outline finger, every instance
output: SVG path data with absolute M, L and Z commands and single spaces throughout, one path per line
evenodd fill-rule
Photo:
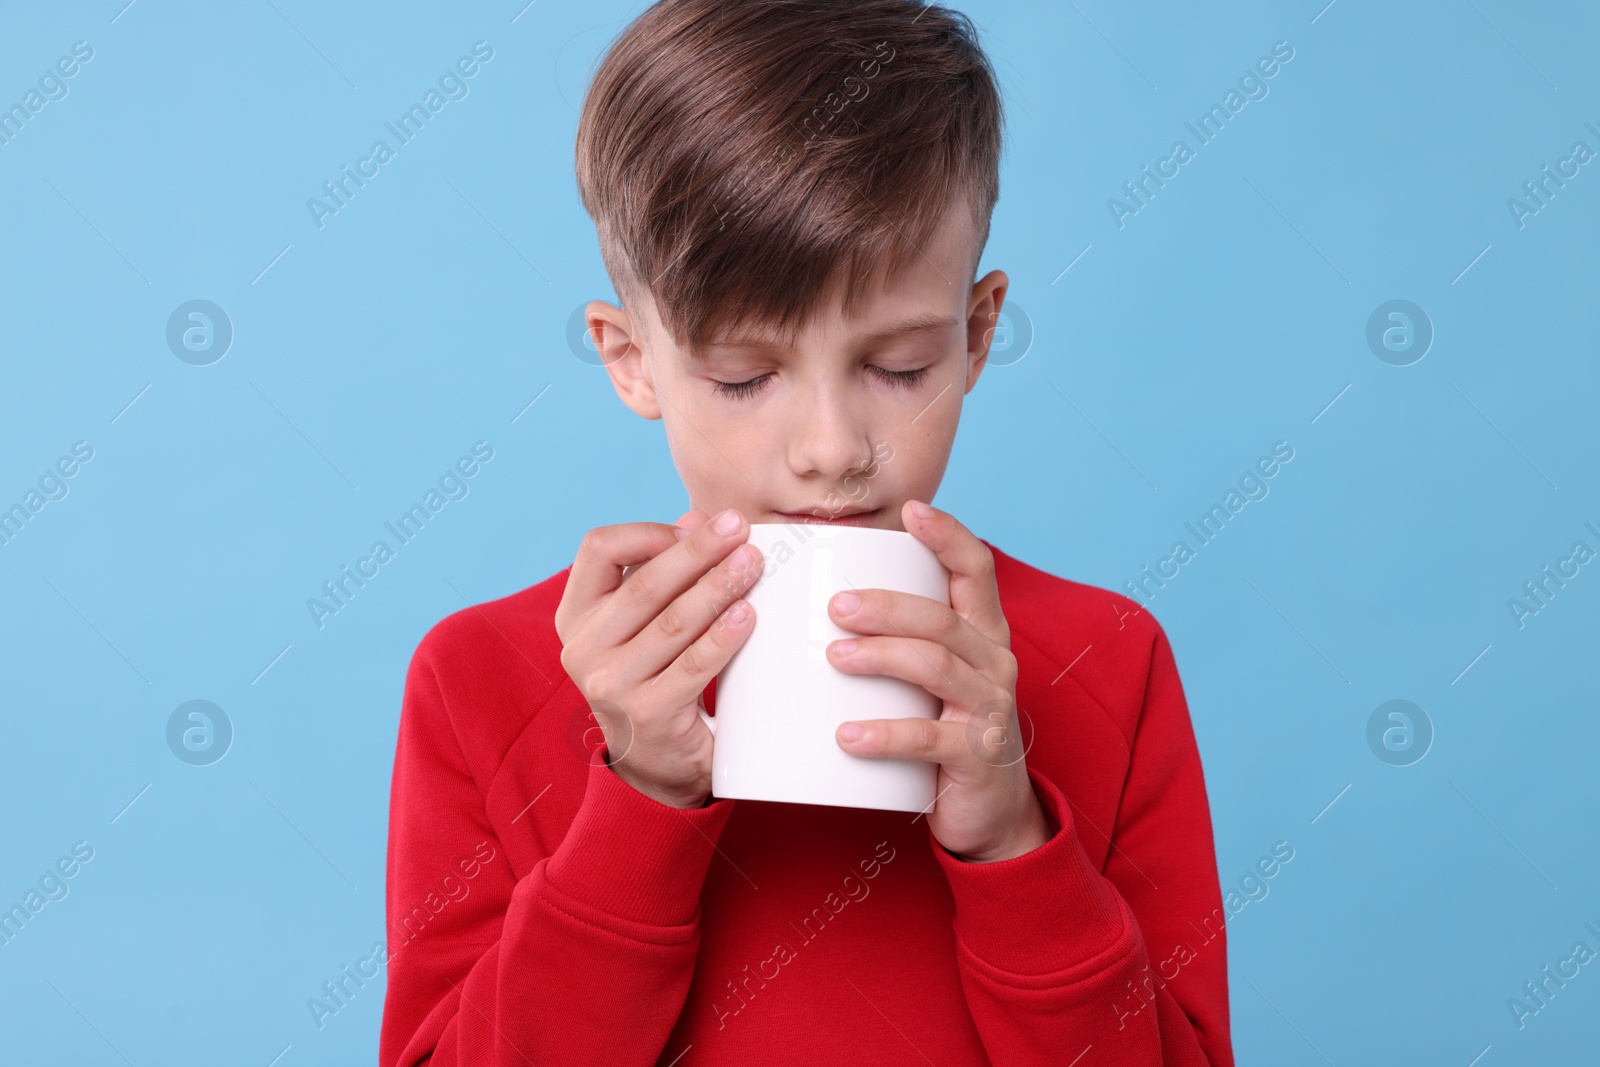
M 713 677 L 723 670 L 733 655 L 749 636 L 755 621 L 753 608 L 747 600 L 739 599 L 734 601 L 721 613 L 704 633 L 684 649 L 665 670 L 651 680 L 650 685 L 661 688 L 661 700 L 669 706 L 681 706 L 702 693 Z
M 995 671 L 1001 667 L 996 654 L 1008 651 L 951 608 L 929 597 L 888 589 L 852 589 L 835 594 L 829 601 L 829 615 L 837 624 L 856 633 L 888 635 L 929 640 L 944 646 L 982 671 Z
M 1006 691 L 998 684 L 977 671 L 973 666 L 936 642 L 913 638 L 871 636 L 831 642 L 827 647 L 828 660 L 844 673 L 882 675 L 901 679 L 919 686 L 946 703 L 967 711 L 1004 696 Z
M 762 554 L 755 545 L 746 543 L 738 546 L 724 559 L 665 607 L 629 644 L 628 660 L 640 680 L 654 676 L 680 655 L 689 643 L 703 633 L 722 612 L 752 587 L 762 571 Z
M 716 519 L 701 525 L 680 542 L 675 537 L 667 548 L 629 573 L 627 579 L 598 610 L 593 621 L 593 636 L 602 647 L 616 648 L 632 640 L 671 602 L 701 578 L 748 536 L 748 523 L 737 510 L 729 509 Z M 731 517 L 731 530 L 717 529 L 717 522 Z
M 576 619 L 586 618 L 606 597 L 621 585 L 628 567 L 644 563 L 678 542 L 671 525 L 660 523 L 636 522 L 597 527 L 587 532 L 581 541 L 570 569 L 562 599 L 563 614 L 569 613 Z
M 710 520 L 711 516 L 697 509 L 690 509 L 677 519 L 673 525 L 679 531 L 675 535 L 680 541 L 691 532 Z
M 696 509 L 692 509 L 674 521 L 672 531 L 676 540 L 682 541 L 693 531 L 711 518 Z M 623 568 L 623 580 L 643 563 L 637 563 Z
M 951 608 L 998 643 L 1009 647 L 1009 627 L 1002 610 L 996 581 L 993 554 L 971 531 L 947 512 L 911 499 L 902 507 L 902 520 L 906 529 L 931 549 L 951 573 L 950 588 Z M 917 506 L 926 507 L 930 513 L 925 517 L 917 513 Z
M 864 720 L 844 723 L 836 729 L 836 742 L 848 753 L 864 757 L 917 759 L 947 765 L 954 765 L 971 758 L 965 739 L 965 727 L 960 722 L 914 718 Z

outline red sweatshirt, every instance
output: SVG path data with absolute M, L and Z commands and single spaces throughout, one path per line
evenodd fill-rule
M 1177 669 L 1163 628 L 1129 598 L 1042 572 L 990 546 L 1019 671 L 1018 698 L 1030 781 L 1051 824 L 1052 838 L 1028 854 L 989 864 L 964 863 L 938 845 L 923 817 L 897 812 L 722 798 L 697 811 L 672 808 L 632 788 L 602 762 L 602 735 L 561 663 L 553 618 L 571 568 L 518 593 L 452 614 L 420 641 L 406 677 L 392 787 L 387 865 L 388 981 L 381 1033 L 380 1067 L 519 1065 L 603 1064 L 612 1067 L 853 1063 L 1018 1067 L 1185 1064 L 1231 1067 L 1224 921 L 1203 774 Z

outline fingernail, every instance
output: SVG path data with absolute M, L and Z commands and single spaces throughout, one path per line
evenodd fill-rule
M 860 605 L 860 597 L 852 592 L 844 592 L 837 595 L 834 599 L 835 609 L 842 614 L 849 614 L 857 610 Z
M 675 538 L 680 541 L 687 537 L 693 531 L 674 525 Z
M 753 550 L 746 545 L 740 545 L 732 554 L 730 558 L 730 569 L 736 573 L 744 571 L 751 565 Z
M 721 513 L 714 522 L 714 528 L 719 534 L 728 535 L 734 533 L 739 527 L 740 518 L 736 510 L 730 508 Z
M 838 733 L 840 739 L 850 743 L 858 740 L 862 737 L 864 732 L 862 727 L 856 723 L 845 723 L 839 728 Z
M 743 600 L 739 600 L 730 606 L 726 613 L 726 617 L 729 623 L 737 623 L 743 620 L 748 613 L 748 603 Z
M 857 646 L 857 639 L 850 638 L 836 641 L 831 646 L 836 655 L 846 656 L 854 652 Z
M 910 502 L 910 507 L 912 514 L 919 518 L 927 519 L 933 515 L 933 509 L 926 503 L 914 500 Z

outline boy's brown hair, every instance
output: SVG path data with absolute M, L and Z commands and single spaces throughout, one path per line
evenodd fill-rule
M 875 269 L 891 277 L 917 254 L 958 199 L 969 205 L 978 238 L 971 270 L 975 274 L 996 200 L 1003 117 L 996 77 L 969 18 L 957 11 L 907 0 L 660 0 L 629 25 L 609 50 L 586 94 L 576 138 L 576 174 L 581 200 L 595 222 L 605 267 L 624 305 L 648 291 L 665 328 L 679 345 L 695 349 L 733 327 L 753 326 L 789 339 L 836 285 L 845 315 Z

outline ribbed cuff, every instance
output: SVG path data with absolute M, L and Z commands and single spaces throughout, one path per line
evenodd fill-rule
M 976 956 L 999 969 L 1018 974 L 1038 975 L 1060 971 L 1099 953 L 1124 934 L 1124 908 L 1114 887 L 1092 865 L 1082 847 L 1069 803 L 1056 785 L 1031 766 L 1027 773 L 1048 820 L 1057 830 L 1045 843 L 1020 856 L 989 863 L 968 863 L 953 856 L 930 835 L 933 850 L 948 879 L 955 903 L 954 929 L 958 937 Z
M 585 794 L 565 837 L 548 861 L 545 877 L 558 890 L 601 911 L 629 921 L 656 926 L 678 926 L 693 920 L 716 842 L 736 802 L 721 798 L 700 809 L 679 809 L 642 794 L 597 758 L 590 765 Z

